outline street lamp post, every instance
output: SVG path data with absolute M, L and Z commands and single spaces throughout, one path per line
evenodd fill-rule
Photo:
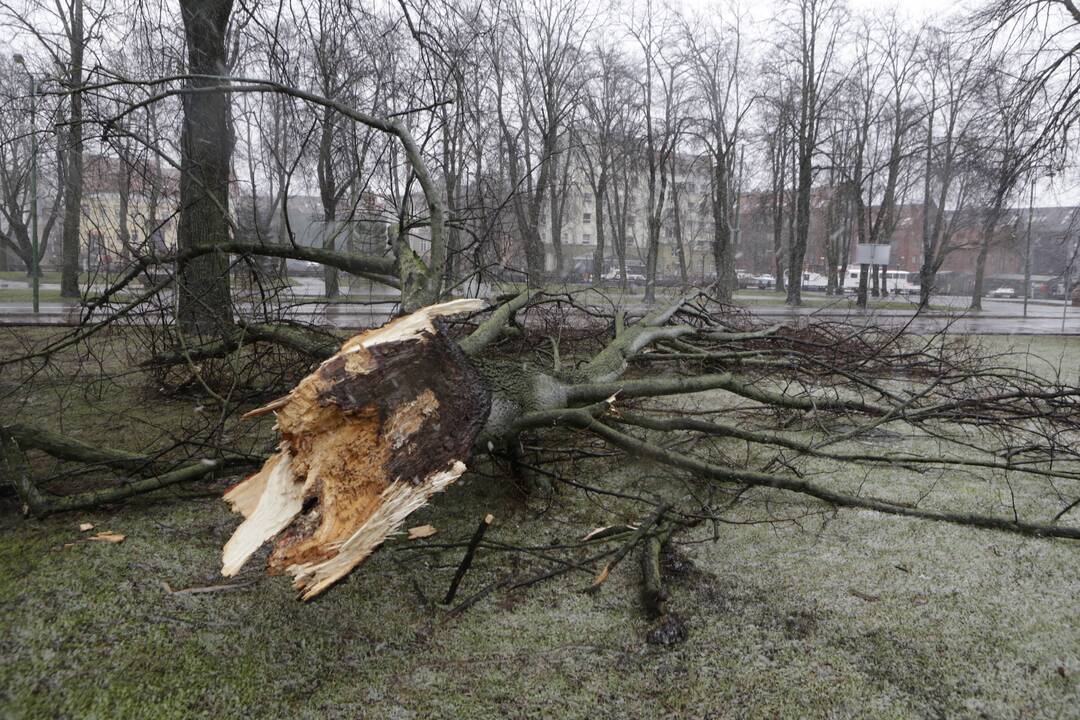
M 1024 273 L 1023 308 L 1023 316 L 1026 320 L 1028 316 L 1028 304 L 1031 286 L 1031 260 L 1032 238 L 1032 228 L 1033 208 L 1035 185 L 1035 178 L 1032 177 L 1029 198 L 1029 211 L 1028 215 Z
M 30 88 L 31 162 L 30 191 L 31 235 L 31 269 L 32 301 L 33 313 L 39 313 L 40 279 L 39 250 L 38 207 L 38 152 L 36 122 L 36 104 L 37 86 L 34 76 L 27 67 L 22 54 L 15 54 L 13 59 L 15 63 L 23 67 L 29 80 Z

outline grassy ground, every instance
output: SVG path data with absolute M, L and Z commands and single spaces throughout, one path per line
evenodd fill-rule
M 1077 545 L 847 511 L 833 514 L 796 498 L 761 492 L 737 521 L 680 537 L 681 561 L 668 567 L 669 604 L 688 621 L 688 641 L 660 648 L 643 642 L 648 628 L 638 601 L 636 558 L 625 560 L 599 594 L 584 595 L 592 571 L 573 574 L 525 590 L 493 594 L 453 620 L 423 601 L 443 594 L 463 551 L 436 543 L 465 540 L 485 512 L 496 514 L 492 540 L 537 545 L 573 538 L 613 518 L 600 510 L 600 500 L 562 490 L 550 503 L 523 500 L 508 479 L 483 466 L 411 518 L 409 525 L 433 524 L 440 530 L 423 553 L 406 540 L 394 540 L 348 580 L 312 604 L 297 603 L 285 579 L 265 577 L 255 559 L 232 591 L 185 594 L 171 590 L 216 584 L 221 546 L 237 523 L 216 495 L 220 487 L 186 488 L 95 512 L 28 522 L 8 507 L 0 514 L 0 712 L 3 717 L 189 718 L 670 717 L 878 717 L 1063 718 L 1080 716 L 1080 566 Z M 835 476 L 831 483 L 883 494 L 935 492 L 934 501 L 1004 512 L 1000 486 L 986 478 L 928 477 L 900 492 L 892 472 L 869 477 Z M 991 339 L 995 351 L 1015 350 L 1013 361 L 1078 377 L 1080 342 L 1075 338 Z M 482 550 L 462 589 L 464 598 L 527 559 Z M 638 492 L 656 488 L 653 467 L 636 465 L 595 469 L 611 487 Z M 85 541 L 81 521 L 128 536 L 120 545 Z M 153 403 L 160 420 L 179 418 L 191 405 L 178 400 Z M 48 417 L 49 397 L 22 409 L 39 421 Z M 793 522 L 756 524 L 767 503 L 770 514 L 801 518 Z M 119 440 L 104 421 L 87 426 L 92 437 Z M 1021 503 L 1047 503 L 1046 488 L 1021 492 Z M 621 520 L 635 520 L 638 510 L 622 508 Z M 917 452 L 926 441 L 899 439 Z
M 0 280 L 4 280 L 24 282 L 29 282 L 29 278 L 26 272 L 19 270 L 14 271 L 0 271 Z M 60 283 L 62 274 L 58 271 L 44 271 L 41 275 L 41 282 L 46 283 Z M 85 274 L 80 274 L 80 282 L 85 281 Z
M 32 302 L 32 290 L 28 289 L 10 288 L 0 289 L 0 302 Z M 39 292 L 39 302 L 60 302 L 62 299 L 59 290 L 49 290 L 41 289 Z

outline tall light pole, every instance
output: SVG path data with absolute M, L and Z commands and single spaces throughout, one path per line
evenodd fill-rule
M 1033 208 L 1035 185 L 1035 177 L 1033 176 L 1030 181 L 1029 210 L 1027 222 L 1026 245 L 1024 272 L 1023 307 L 1023 318 L 1028 318 L 1028 304 L 1031 286 L 1031 265 L 1032 231 Z
M 24 57 L 20 54 L 14 54 L 13 59 L 16 64 L 22 66 L 29 80 L 30 92 L 31 162 L 30 192 L 31 234 L 31 267 L 32 305 L 34 314 L 39 312 L 40 277 L 39 255 L 38 204 L 38 151 L 36 125 L 36 104 L 37 86 L 34 76 L 26 66 Z

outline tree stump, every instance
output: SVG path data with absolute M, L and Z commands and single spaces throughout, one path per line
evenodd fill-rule
M 270 573 L 290 573 L 304 601 L 313 598 L 354 569 L 430 497 L 455 481 L 463 472 L 475 440 L 489 415 L 491 397 L 483 379 L 456 344 L 437 327 L 435 317 L 481 309 L 482 301 L 461 300 L 428 307 L 352 338 L 284 397 L 247 415 L 275 412 L 281 437 L 280 450 L 268 459 L 261 470 L 230 489 L 224 497 L 245 518 L 224 548 L 222 574 L 231 577 L 264 542 L 277 537 L 269 562 Z

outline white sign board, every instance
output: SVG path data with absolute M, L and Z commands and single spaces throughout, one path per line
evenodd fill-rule
M 862 265 L 862 264 L 887 265 L 890 263 L 890 257 L 891 245 L 885 244 L 857 244 L 855 254 L 855 264 Z

